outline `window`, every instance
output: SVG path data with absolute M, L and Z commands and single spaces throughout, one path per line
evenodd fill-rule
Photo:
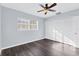
M 17 24 L 17 30 L 21 31 L 34 30 L 38 30 L 38 21 L 36 20 L 30 20 L 22 19 L 18 19 Z
M 30 20 L 30 30 L 38 30 L 38 21 L 34 20 Z

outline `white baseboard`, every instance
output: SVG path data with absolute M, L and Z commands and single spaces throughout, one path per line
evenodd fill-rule
M 1 50 L 13 47 L 21 45 L 28 43 L 35 41 L 37 41 L 37 39 L 35 40 L 29 41 L 27 42 L 19 43 L 15 45 L 13 45 L 6 47 L 1 48 L 0 53 L 1 51 Z M 79 46 L 74 45 L 66 43 L 64 43 L 70 45 L 74 47 L 79 48 Z M 43 39 L 45 38 L 41 38 L 39 40 Z M 58 42 L 63 43 L 63 42 L 58 41 Z M 48 39 L 48 38 L 47 37 L 47 39 Z M 50 40 L 51 40 L 51 39 L 50 38 Z M 54 41 L 55 41 L 55 40 L 54 39 Z
M 29 42 L 18 43 L 18 44 L 5 47 L 1 48 L 1 50 L 14 47 L 25 44 L 35 41 L 37 41 L 37 38 L 36 40 L 28 41 Z M 44 38 L 40 38 L 39 40 L 43 39 Z
M 76 45 L 69 43 L 60 41 L 56 41 L 61 43 L 62 43 L 73 46 L 73 47 L 78 48 L 79 48 L 79 46 L 77 45 Z M 50 40 L 52 40 L 51 38 Z M 55 41 L 57 40 L 53 40 Z

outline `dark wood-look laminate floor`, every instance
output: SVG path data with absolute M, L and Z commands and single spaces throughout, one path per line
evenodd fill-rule
M 47 39 L 44 39 L 37 41 L 26 44 L 18 46 L 11 48 L 7 48 L 9 49 L 2 50 L 2 55 L 5 56 L 79 56 L 79 49 L 69 45 L 57 42 L 52 40 Z

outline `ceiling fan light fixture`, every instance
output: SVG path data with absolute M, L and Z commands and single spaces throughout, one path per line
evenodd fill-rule
M 44 11 L 45 13 L 44 12 L 45 15 L 49 12 L 47 11 L 56 12 L 56 10 L 52 10 L 51 8 L 56 6 L 57 4 L 58 3 L 54 3 L 51 5 L 49 7 L 47 2 L 44 7 L 41 3 L 40 5 L 43 9 L 44 10 L 40 10 L 36 12 L 40 12 Z
M 49 11 L 47 10 L 46 8 L 45 12 Z

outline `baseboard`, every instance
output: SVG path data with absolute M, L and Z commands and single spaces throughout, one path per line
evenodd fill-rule
M 1 50 L 2 50 L 14 47 L 21 45 L 30 43 L 36 41 L 43 39 L 45 38 L 41 38 L 41 39 L 36 40 L 38 39 L 30 41 L 21 43 L 18 43 L 18 44 L 5 47 L 1 48 Z
M 58 42 L 66 44 L 72 46 L 76 48 L 79 48 L 79 46 L 68 43 L 60 41 L 57 41 Z M 52 40 L 51 38 L 50 40 Z M 55 41 L 57 40 L 53 40 Z
M 10 48 L 14 47 L 25 44 L 30 43 L 35 41 L 39 41 L 37 40 L 38 39 L 26 42 L 20 43 L 19 43 L 15 45 L 10 46 L 1 48 L 1 50 Z M 77 48 L 79 48 L 79 46 L 72 45 L 72 44 L 65 43 L 63 44 L 67 44 Z M 63 43 L 64 42 L 58 41 L 57 42 Z M 43 38 L 39 39 L 39 40 L 44 39 L 44 38 Z M 45 38 L 47 39 L 48 39 L 50 38 Z M 51 38 L 50 40 L 52 40 Z M 57 40 L 53 40 L 55 41 Z M 0 52 L 1 52 L 1 51 L 0 50 Z

